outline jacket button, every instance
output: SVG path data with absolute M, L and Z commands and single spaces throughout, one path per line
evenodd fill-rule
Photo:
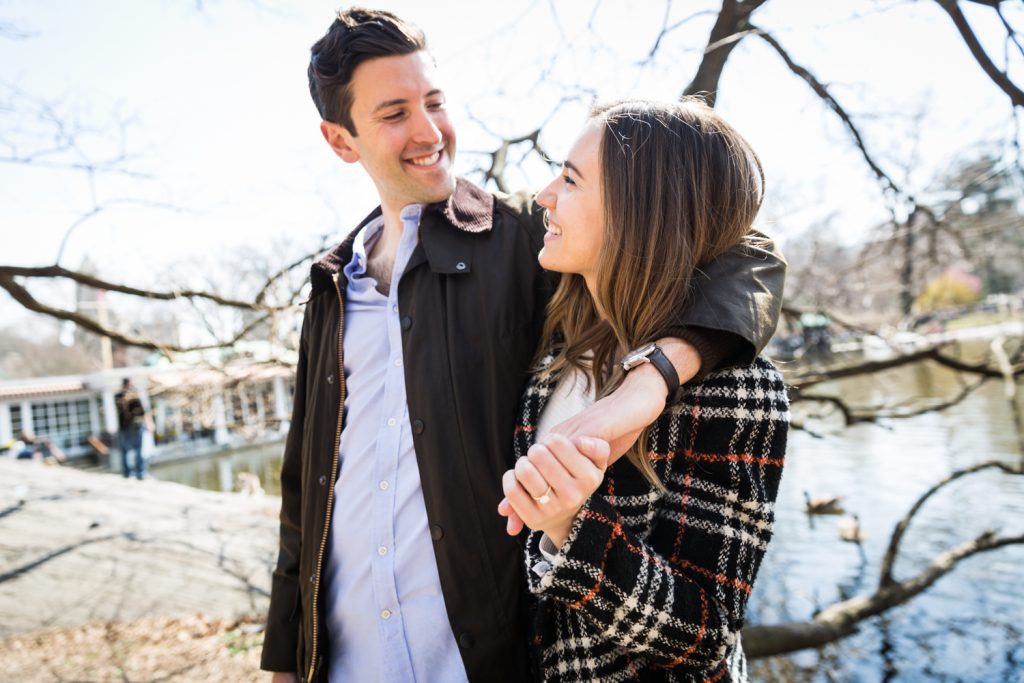
M 319 484 L 322 486 L 326 485 L 327 481 L 327 477 L 325 475 L 321 475 L 319 478 Z
M 440 541 L 443 537 L 443 529 L 438 525 L 432 525 L 431 530 L 431 536 L 432 540 L 436 541 Z
M 465 632 L 459 636 L 459 645 L 464 649 L 468 649 L 473 647 L 475 641 L 471 633 Z
M 460 261 L 456 265 L 456 270 L 461 271 L 459 272 L 466 270 L 467 267 L 465 263 Z
M 414 434 L 421 434 L 424 432 L 425 426 L 422 420 L 418 419 L 414 419 L 412 425 Z
M 401 329 L 406 331 L 410 329 L 412 325 L 412 320 L 410 316 L 403 316 L 400 321 Z

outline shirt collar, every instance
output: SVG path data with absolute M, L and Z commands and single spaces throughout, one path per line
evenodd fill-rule
M 414 210 L 420 213 L 421 224 L 434 223 L 435 216 L 442 223 L 447 223 L 461 233 L 476 233 L 488 231 L 492 228 L 495 197 L 485 190 L 462 178 L 457 178 L 455 192 L 445 201 L 427 205 L 411 205 L 403 209 L 403 213 Z M 312 265 L 311 270 L 312 298 L 332 286 L 332 275 L 340 273 L 352 259 L 356 238 L 360 231 L 383 214 L 379 206 L 339 245 Z M 445 230 L 434 230 L 430 236 L 421 235 L 423 244 L 433 240 L 439 241 L 436 249 L 429 249 L 432 266 L 439 272 L 463 273 L 467 272 L 464 250 L 460 249 L 460 254 L 449 254 L 453 235 L 448 239 L 436 240 L 438 235 L 444 235 Z M 464 264 L 462 268 L 458 268 L 459 262 Z

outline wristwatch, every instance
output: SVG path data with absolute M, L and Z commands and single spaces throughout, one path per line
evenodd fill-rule
M 662 350 L 657 344 L 652 342 L 642 346 L 629 352 L 621 359 L 620 364 L 624 372 L 628 373 L 632 369 L 644 363 L 651 363 L 659 372 L 665 380 L 668 390 L 666 404 L 676 404 L 682 397 L 684 387 L 680 386 L 678 374 L 672 364 Z

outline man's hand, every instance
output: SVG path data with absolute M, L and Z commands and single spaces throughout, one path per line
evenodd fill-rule
M 513 512 L 532 529 L 545 532 L 556 545 L 561 546 L 567 537 L 577 514 L 586 501 L 602 483 L 609 456 L 609 445 L 602 440 L 589 437 L 580 437 L 573 443 L 563 436 L 552 434 L 530 448 L 528 455 L 518 460 L 514 470 L 508 470 L 503 477 L 503 488 L 507 502 L 499 506 L 499 515 Z
M 574 417 L 555 426 L 550 433 L 562 435 L 573 441 L 582 436 L 596 437 L 610 444 L 609 466 L 630 449 L 644 429 L 656 420 L 665 407 L 668 389 L 663 376 L 649 363 L 645 363 L 628 372 L 621 385 L 614 391 Z M 681 385 L 693 378 L 701 367 L 701 356 L 691 344 L 679 338 L 662 338 L 657 343 L 676 369 Z M 523 522 L 518 517 L 514 509 L 508 514 L 507 531 L 510 535 L 517 535 L 523 530 Z M 500 511 L 507 500 L 498 505 Z
M 273 672 L 272 674 L 271 683 L 298 683 L 298 675 L 293 672 Z

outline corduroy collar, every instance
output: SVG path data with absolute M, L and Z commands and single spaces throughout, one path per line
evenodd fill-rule
M 459 231 L 470 233 L 487 232 L 493 227 L 494 196 L 464 178 L 457 178 L 455 191 L 447 200 L 426 206 L 421 219 L 421 225 L 433 214 Z M 378 205 L 346 238 L 342 243 L 315 262 L 311 268 L 311 299 L 332 286 L 332 278 L 335 273 L 339 273 L 352 258 L 354 240 L 359 231 L 369 222 L 381 215 L 382 209 Z M 431 255 L 446 248 L 447 240 L 443 240 L 426 251 Z M 421 240 L 430 238 L 421 231 Z

